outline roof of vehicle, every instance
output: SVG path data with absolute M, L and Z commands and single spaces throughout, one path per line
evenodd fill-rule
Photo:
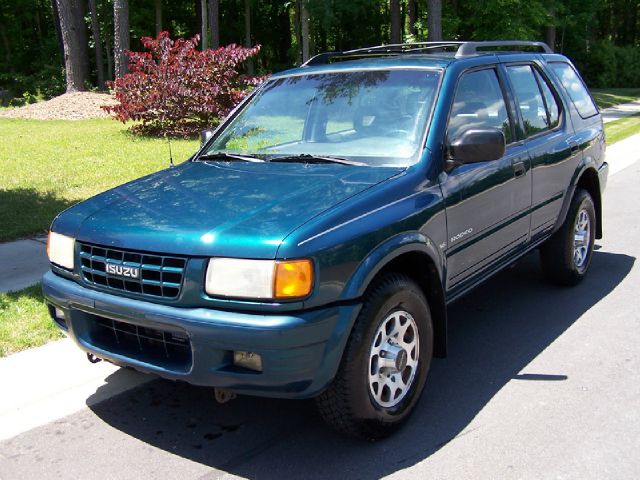
M 330 72 L 376 69 L 415 68 L 445 68 L 451 63 L 468 58 L 475 58 L 483 56 L 495 58 L 495 54 L 536 54 L 540 53 L 549 54 L 554 52 L 543 42 L 511 41 L 470 42 L 455 41 L 445 42 L 426 42 L 384 45 L 340 52 L 327 52 L 317 55 L 299 67 L 276 73 L 272 78 Z M 543 52 L 531 52 L 531 48 L 541 50 Z M 519 50 L 508 50 L 513 47 Z
M 443 68 L 455 60 L 452 56 L 448 56 L 417 54 L 405 55 L 383 56 L 359 58 L 332 63 L 313 65 L 306 65 L 276 73 L 271 78 L 327 72 L 329 71 L 333 72 L 357 70 L 374 69 L 405 68 Z

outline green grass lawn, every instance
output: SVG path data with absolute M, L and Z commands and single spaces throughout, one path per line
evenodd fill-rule
M 640 114 L 634 114 L 634 115 L 619 119 L 605 124 L 605 129 L 607 144 L 610 145 L 640 132 Z
M 640 88 L 612 88 L 608 89 L 592 89 L 591 92 L 596 102 L 600 108 L 608 108 L 623 103 L 631 102 L 640 99 Z
M 41 288 L 39 284 L 16 292 L 0 293 L 0 358 L 24 349 L 41 345 L 51 340 L 61 338 L 63 335 L 50 319 L 41 292 Z
M 166 140 L 137 137 L 128 133 L 125 126 L 111 119 L 103 119 L 72 121 L 46 121 L 11 119 L 0 119 L 0 241 L 5 241 L 45 233 L 55 215 L 65 208 L 102 191 L 168 166 L 168 149 Z M 186 159 L 199 147 L 196 140 L 173 140 L 172 145 L 174 160 L 178 162 Z

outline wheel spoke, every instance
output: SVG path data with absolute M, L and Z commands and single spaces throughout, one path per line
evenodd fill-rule
M 574 228 L 573 251 L 573 261 L 576 268 L 581 269 L 585 266 L 588 258 L 591 240 L 591 228 L 589 215 L 585 209 L 580 209 L 576 218 Z
M 414 319 L 407 311 L 397 311 L 390 314 L 380 324 L 376 332 L 370 349 L 369 372 L 369 386 L 371 395 L 381 407 L 392 407 L 398 404 L 410 390 L 414 380 L 419 359 L 419 339 L 417 325 Z

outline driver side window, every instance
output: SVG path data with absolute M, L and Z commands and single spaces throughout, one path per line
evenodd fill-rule
M 448 141 L 452 142 L 459 138 L 467 129 L 497 129 L 503 132 L 507 145 L 512 141 L 512 134 L 511 125 L 505 102 L 495 69 L 491 68 L 467 73 L 462 76 L 458 84 L 450 117 L 447 132 Z

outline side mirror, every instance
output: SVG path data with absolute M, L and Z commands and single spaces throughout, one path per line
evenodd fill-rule
M 448 151 L 449 158 L 447 162 L 449 169 L 461 164 L 496 160 L 500 158 L 504 155 L 506 147 L 505 137 L 502 131 L 495 129 L 469 129 L 458 138 L 448 145 Z
M 201 146 L 208 142 L 210 138 L 212 138 L 213 135 L 216 129 L 206 129 L 201 132 L 200 135 Z

